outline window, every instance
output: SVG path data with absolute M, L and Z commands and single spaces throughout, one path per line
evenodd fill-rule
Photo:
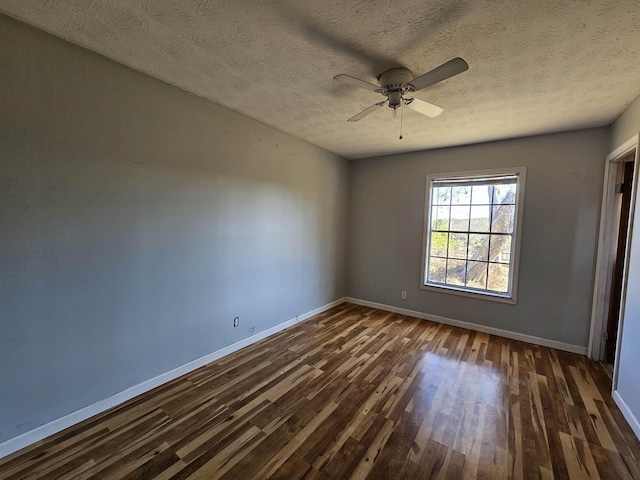
M 478 296 L 515 304 L 516 298 L 518 255 L 524 196 L 526 167 L 449 174 L 433 174 L 427 176 L 422 277 L 423 288 L 471 296 Z

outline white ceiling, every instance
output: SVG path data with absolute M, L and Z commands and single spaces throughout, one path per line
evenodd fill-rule
M 640 0 L 222 0 L 216 3 L 204 0 L 0 0 L 0 11 L 253 118 L 346 157 L 356 158 L 609 124 L 640 92 Z M 458 55 L 471 65 L 467 72 L 419 92 L 418 97 L 445 108 L 444 114 L 432 120 L 407 109 L 404 116 L 404 140 L 399 140 L 399 119 L 394 121 L 388 108 L 381 109 L 357 123 L 346 123 L 346 119 L 383 98 L 376 93 L 335 82 L 331 77 L 342 72 L 373 82 L 386 69 L 404 65 L 417 76 Z

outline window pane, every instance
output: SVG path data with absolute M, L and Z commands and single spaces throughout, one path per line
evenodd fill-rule
M 441 283 L 444 283 L 446 279 L 446 259 L 442 258 L 433 258 L 433 256 L 430 260 L 429 271 L 429 281 Z
M 459 205 L 470 205 L 471 187 L 467 186 L 461 186 L 459 187 L 451 187 L 451 203 Z
M 490 290 L 501 292 L 508 292 L 509 264 L 489 264 L 487 287 Z
M 470 287 L 486 289 L 487 269 L 488 264 L 484 262 L 469 261 L 467 266 L 467 270 L 466 285 Z
M 449 205 L 451 197 L 451 187 L 437 187 L 433 189 L 433 199 L 432 203 L 435 205 Z
M 491 235 L 491 243 L 489 259 L 493 262 L 505 263 L 509 263 L 510 259 L 511 243 L 512 239 L 512 235 Z
M 468 258 L 471 260 L 486 261 L 488 260 L 489 242 L 489 235 L 477 234 L 470 234 L 468 242 Z
M 448 233 L 438 232 L 432 232 L 431 236 L 430 249 L 430 254 L 433 258 L 433 256 L 446 257 L 447 253 Z
M 490 206 L 487 205 L 483 206 L 471 206 L 470 222 L 470 226 L 468 230 L 476 232 L 489 232 L 489 227 L 490 221 L 489 217 L 490 213 Z
M 448 260 L 447 265 L 447 272 L 446 283 L 453 285 L 465 286 L 465 279 L 466 261 L 462 260 Z
M 502 169 L 491 170 L 468 177 L 458 174 L 428 175 L 430 180 L 427 205 L 429 218 L 427 231 L 428 247 L 424 281 L 439 287 L 450 286 L 454 290 L 480 291 L 503 297 L 512 281 L 514 261 L 511 243 L 516 241 L 516 200 L 521 201 L 518 181 L 513 178 L 524 173 L 524 169 L 515 168 L 512 173 Z
M 459 233 L 451 233 L 449 237 L 449 245 L 448 258 L 462 259 L 463 260 L 467 258 L 467 247 L 468 235 Z
M 487 205 L 492 203 L 493 193 L 494 186 L 489 185 L 483 185 L 479 186 L 472 186 L 472 205 Z
M 449 219 L 450 207 L 446 206 L 432 206 L 431 229 L 434 230 L 449 230 Z
M 504 185 L 496 185 L 494 189 L 493 204 L 515 204 L 516 195 L 516 184 L 508 184 Z
M 514 205 L 497 205 L 492 207 L 493 211 L 491 230 L 492 232 L 503 233 L 513 233 Z
M 451 214 L 450 229 L 456 231 L 469 231 L 469 214 L 470 206 L 455 206 L 451 208 Z

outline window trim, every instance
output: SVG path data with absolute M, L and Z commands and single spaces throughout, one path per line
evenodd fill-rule
M 475 298 L 510 304 L 517 304 L 517 298 L 521 243 L 522 235 L 526 177 L 526 166 L 467 171 L 437 173 L 427 174 L 426 179 L 425 198 L 423 220 L 422 261 L 421 266 L 420 289 Z M 512 246 L 512 254 L 513 260 L 510 273 L 510 282 L 508 293 L 504 295 L 487 291 L 474 290 L 458 286 L 435 284 L 427 284 L 426 279 L 428 252 L 430 247 L 430 220 L 432 209 L 432 181 L 445 179 L 450 180 L 478 177 L 477 178 L 508 174 L 517 175 L 516 210 L 514 217 L 514 240 Z

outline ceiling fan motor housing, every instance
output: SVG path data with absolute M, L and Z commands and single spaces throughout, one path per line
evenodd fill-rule
M 395 68 L 384 72 L 380 75 L 379 80 L 382 89 L 381 93 L 389 98 L 389 107 L 395 109 L 401 106 L 402 98 L 403 94 L 412 89 L 409 84 L 412 79 L 412 75 L 411 71 L 405 68 Z

